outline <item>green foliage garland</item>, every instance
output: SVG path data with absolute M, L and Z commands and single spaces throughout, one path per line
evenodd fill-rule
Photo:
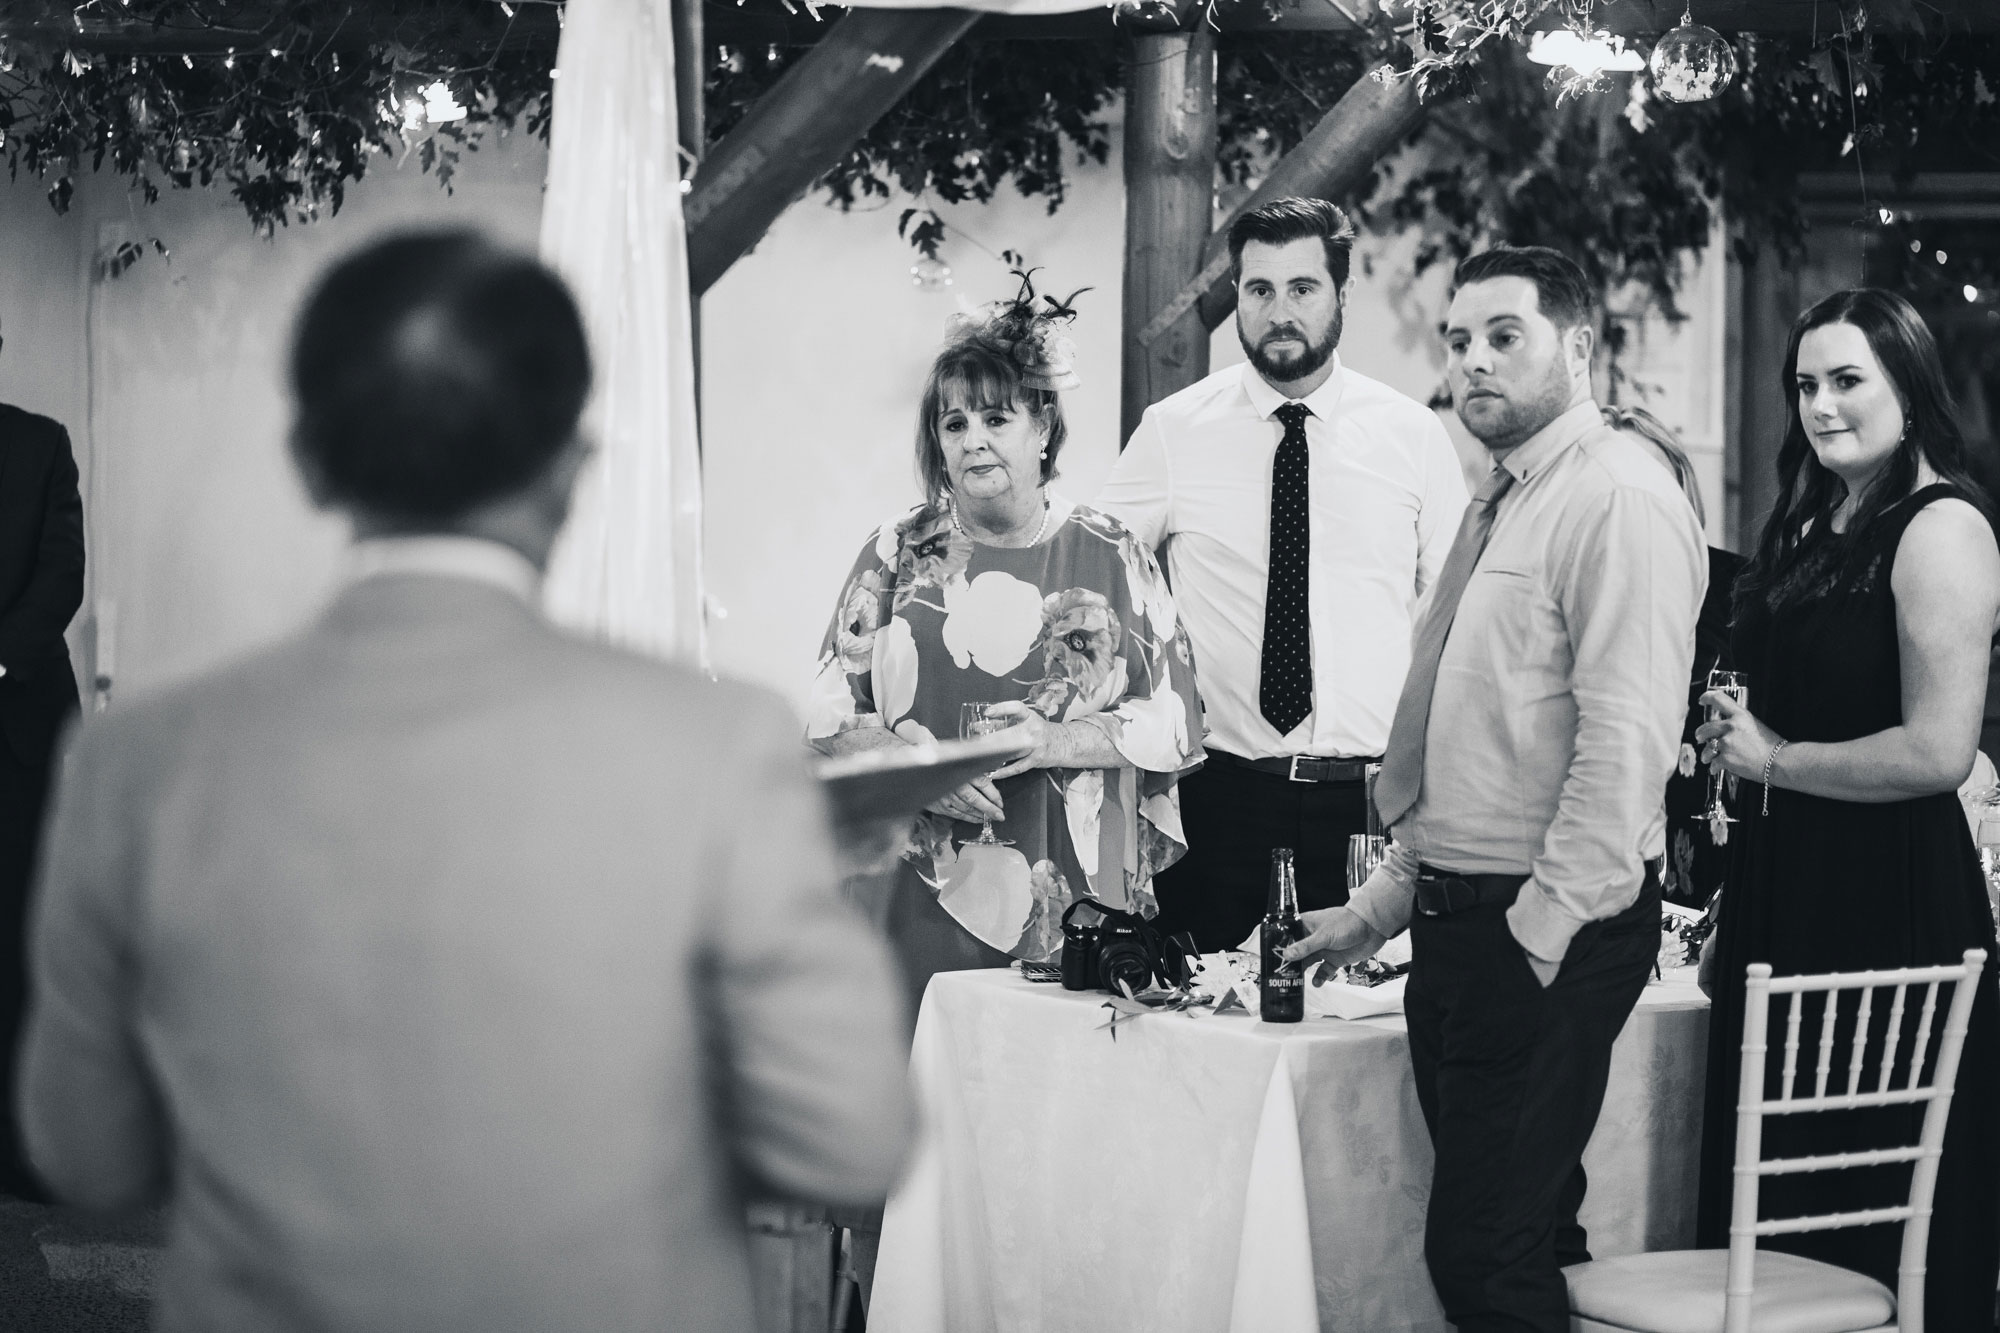
M 1613 80 L 1609 90 L 1568 97 L 1523 57 L 1521 36 L 1551 0 L 1435 0 L 1398 34 L 1383 24 L 1362 36 L 1224 31 L 1218 38 L 1219 185 L 1248 187 L 1400 39 L 1415 37 L 1414 72 L 1432 103 L 1423 152 L 1389 162 L 1350 201 L 1378 229 L 1423 229 L 1419 264 L 1448 261 L 1491 241 L 1553 244 L 1581 257 L 1603 284 L 1641 283 L 1671 313 L 1683 256 L 1706 245 L 1718 202 L 1733 222 L 1738 245 L 1795 254 L 1805 230 L 1790 183 L 1800 170 L 1848 168 L 1871 190 L 1921 169 L 2000 170 L 2000 44 L 1989 38 L 1889 36 L 1842 12 L 1820 40 L 1738 38 L 1743 74 L 1721 99 L 1687 107 L 1648 99 L 1644 75 Z M 66 208 L 79 171 L 110 166 L 151 202 L 162 189 L 226 184 L 261 231 L 335 210 L 376 153 L 411 153 L 448 188 L 457 159 L 496 127 L 546 133 L 557 6 L 477 0 L 130 0 L 89 0 L 77 10 L 50 0 L 16 0 L 0 30 L 0 148 L 11 171 L 46 179 L 52 205 Z M 1108 113 L 1126 82 L 1130 43 L 1116 38 L 961 41 L 822 181 L 842 209 L 902 192 L 923 204 L 989 201 L 1006 183 L 1055 210 L 1065 201 L 1073 164 L 1108 160 Z M 712 141 L 726 133 L 804 48 L 713 48 L 705 92 Z M 431 126 L 406 123 L 409 100 L 438 81 L 469 111 L 464 120 Z M 153 31 L 175 49 L 155 54 L 144 40 L 72 45 L 65 28 L 115 20 L 121 33 Z M 934 254 L 943 234 L 937 214 L 921 206 L 902 215 L 902 230 L 918 248 Z
M 524 120 L 532 132 L 546 132 L 551 48 L 504 47 L 467 59 L 481 31 L 500 11 L 486 0 L 446 0 L 379 6 L 368 15 L 335 0 L 274 4 L 259 12 L 190 0 L 130 0 L 115 7 L 119 33 L 132 33 L 127 52 L 71 45 L 63 24 L 87 33 L 86 18 L 110 17 L 108 0 L 89 0 L 79 8 L 12 5 L 0 30 L 0 143 L 11 177 L 23 171 L 47 181 L 52 206 L 67 210 L 79 170 L 111 167 L 152 203 L 162 189 L 226 184 L 261 232 L 339 210 L 346 185 L 363 177 L 371 154 L 409 151 L 448 188 L 461 152 L 475 151 L 484 132 Z M 410 123 L 409 102 L 440 81 L 467 111 L 463 119 L 429 127 Z M 149 33 L 157 43 L 182 47 L 180 54 L 146 52 Z

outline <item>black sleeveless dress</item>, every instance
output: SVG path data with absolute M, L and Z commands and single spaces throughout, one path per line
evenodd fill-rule
M 1925 1327 L 1939 1331 L 1991 1329 L 2000 1256 L 2000 999 L 1994 926 L 1966 819 L 1954 792 L 1883 804 L 1844 802 L 1773 788 L 1768 818 L 1761 815 L 1763 788 L 1744 782 L 1730 846 L 1732 861 L 1718 929 L 1719 961 L 1710 1029 L 1698 1233 L 1702 1246 L 1727 1246 L 1747 963 L 1768 962 L 1779 975 L 1953 963 L 1970 947 L 1988 949 L 1987 972 L 1975 1001 L 1948 1123 L 1930 1230 Z M 1851 553 L 1770 612 L 1759 598 L 1741 610 L 1731 638 L 1735 665 L 1749 673 L 1749 708 L 1778 734 L 1793 741 L 1842 742 L 1902 723 L 1899 647 L 1890 570 L 1910 519 L 1933 500 L 1964 494 L 1946 485 L 1919 489 L 1855 538 Z M 1911 1168 L 1903 1165 L 1765 1178 L 1759 1202 L 1766 1217 L 1842 1211 L 1904 1203 Z M 1790 1157 L 1880 1145 L 1885 1131 L 1908 1124 L 1913 1142 L 1920 1106 L 1765 1118 L 1765 1157 Z M 1863 1272 L 1896 1289 L 1901 1227 L 1892 1225 L 1768 1237 L 1761 1243 Z M 1782 1061 L 1784 999 L 1773 998 L 1772 1093 Z M 1800 1042 L 1817 1042 L 1818 1005 L 1807 1003 Z M 1878 1057 L 1886 1007 L 1877 1006 L 1871 1068 Z M 1817 1057 L 1802 1049 L 1800 1078 L 1812 1079 Z M 1845 1091 L 1844 1060 L 1828 1091 Z M 1907 1052 L 1916 1025 L 1911 1021 L 1898 1046 Z

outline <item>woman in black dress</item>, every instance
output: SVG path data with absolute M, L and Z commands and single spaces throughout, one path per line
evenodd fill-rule
M 2000 619 L 2000 556 L 1983 497 L 1965 471 L 1963 444 L 1930 330 L 1898 295 L 1857 288 L 1816 303 L 1792 327 L 1783 384 L 1797 406 L 1779 455 L 1780 500 L 1738 585 L 1731 657 L 1748 676 L 1749 709 L 1709 694 L 1726 716 L 1699 729 L 1703 759 L 1740 779 L 1741 791 L 1718 933 L 1720 960 L 1711 1021 L 1698 1243 L 1727 1244 L 1746 964 L 1767 961 L 1779 975 L 1954 963 L 1968 947 L 1989 950 L 1950 1110 L 1928 1244 L 1927 1329 L 1990 1330 L 2000 1242 L 2000 1003 L 1995 984 L 1995 933 L 1977 860 L 1955 792 L 1971 769 L 1979 735 L 1990 644 Z M 1844 1211 L 1903 1202 L 1910 1167 L 1888 1166 L 1766 1178 L 1761 1194 L 1765 1216 Z M 1917 1123 L 1921 1106 L 1767 1118 L 1763 1155 L 1789 1157 L 1879 1145 L 1887 1128 Z M 1768 1245 L 1866 1273 L 1895 1289 L 1900 1225 L 1769 1237 Z M 1887 1015 L 1877 1012 L 1871 1059 L 1877 1059 Z M 1817 1008 L 1807 1004 L 1804 1035 L 1817 1036 Z

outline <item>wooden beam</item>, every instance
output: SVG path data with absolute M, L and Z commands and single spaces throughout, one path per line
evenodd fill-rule
M 1340 199 L 1358 186 L 1379 159 L 1390 154 L 1421 125 L 1427 112 L 1409 79 L 1386 82 L 1365 75 L 1328 111 L 1302 141 L 1276 163 L 1256 190 L 1205 241 L 1198 271 L 1170 297 L 1156 305 L 1134 341 L 1147 348 L 1166 338 L 1192 312 L 1197 312 L 1203 328 L 1212 330 L 1228 319 L 1236 304 L 1226 240 L 1228 225 L 1244 212 L 1281 197 L 1300 196 Z
M 1194 31 L 1134 36 L 1129 43 L 1131 74 L 1127 91 L 1124 148 L 1125 203 L 1124 344 L 1121 385 L 1121 440 L 1129 437 L 1147 406 L 1205 376 L 1208 369 L 1208 330 L 1191 307 L 1143 343 L 1134 335 L 1200 267 L 1203 246 L 1213 225 L 1217 125 L 1214 33 L 1203 25 Z
M 807 55 L 795 63 L 703 161 L 685 202 L 691 283 L 697 296 L 712 286 L 735 260 L 757 243 L 774 220 L 868 130 L 979 17 L 974 11 L 953 9 L 865 10 L 850 11 Z

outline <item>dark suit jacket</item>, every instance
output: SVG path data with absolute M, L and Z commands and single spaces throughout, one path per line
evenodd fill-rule
M 77 470 L 66 430 L 53 420 L 0 403 L 0 664 L 7 672 L 0 680 L 0 741 L 25 763 L 45 764 L 65 717 L 78 707 L 78 696 L 64 633 L 83 600 L 85 561 L 83 518 Z

